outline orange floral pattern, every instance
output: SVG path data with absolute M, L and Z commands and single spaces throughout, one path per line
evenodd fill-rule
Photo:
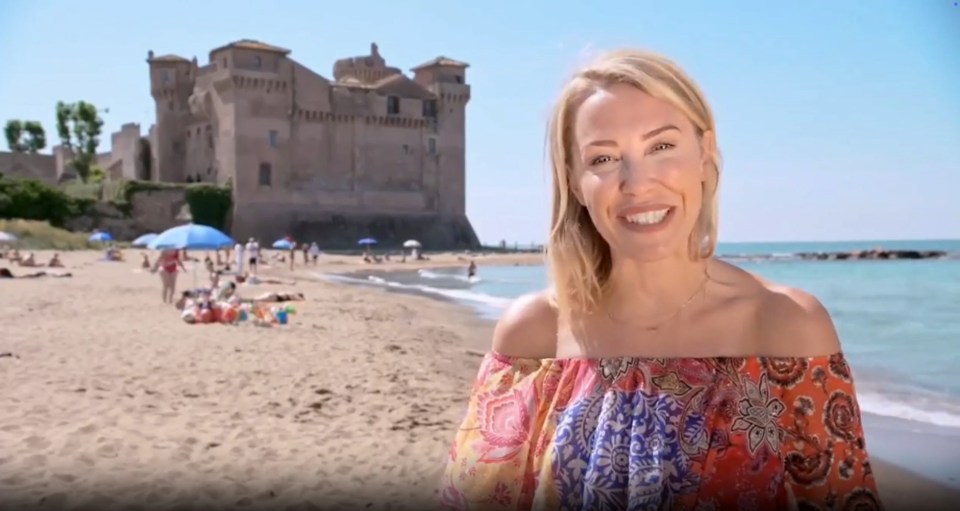
M 843 354 L 808 358 L 727 358 L 515 359 L 492 353 L 484 357 L 464 421 L 451 448 L 439 498 L 450 509 L 686 510 L 881 509 L 865 445 L 852 375 Z

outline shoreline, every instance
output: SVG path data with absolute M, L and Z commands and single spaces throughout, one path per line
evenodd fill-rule
M 948 476 L 938 477 L 937 468 L 948 468 L 958 474 L 960 470 L 947 464 L 954 460 L 960 460 L 960 429 L 862 411 L 864 426 L 869 435 L 867 439 L 872 462 L 879 485 L 901 488 L 916 488 L 917 494 L 930 498 L 931 507 L 918 507 L 916 500 L 906 496 L 904 491 L 881 490 L 887 509 L 946 509 L 960 500 L 960 478 Z M 323 274 L 332 283 L 349 287 L 364 287 L 381 292 L 422 297 L 470 314 L 492 332 L 496 319 L 484 316 L 482 310 L 473 304 L 447 296 L 410 289 L 385 287 L 374 283 L 369 283 L 358 277 L 375 273 L 389 274 L 414 270 L 410 267 L 382 270 L 378 268 L 356 268 L 345 272 Z M 921 451 L 919 447 L 925 441 L 929 441 L 932 434 L 941 445 Z M 923 469 L 924 464 L 938 457 L 940 465 Z M 481 356 L 490 348 L 486 344 L 480 351 L 473 347 L 467 349 Z M 451 267 L 446 265 L 415 269 L 442 269 Z M 915 437 L 904 445 L 903 435 Z M 347 277 L 354 280 L 341 280 L 337 277 Z

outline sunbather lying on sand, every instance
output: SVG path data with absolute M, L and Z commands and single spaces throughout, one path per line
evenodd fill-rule
M 268 292 L 257 296 L 252 300 L 256 302 L 273 302 L 277 303 L 295 301 L 304 301 L 305 297 L 303 293 L 273 292 Z
M 270 277 L 262 277 L 255 275 L 250 275 L 249 273 L 242 277 L 237 277 L 236 282 L 250 284 L 264 284 L 287 285 L 296 285 L 296 281 L 288 281 Z
M 61 278 L 67 278 L 72 277 L 72 274 L 68 272 L 55 272 L 41 271 L 33 273 L 16 276 L 7 268 L 0 268 L 0 279 L 11 279 L 16 278 L 20 279 L 44 277 Z

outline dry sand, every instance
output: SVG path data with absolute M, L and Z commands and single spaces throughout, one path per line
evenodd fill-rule
M 454 304 L 369 289 L 302 280 L 294 286 L 258 286 L 240 291 L 248 296 L 269 289 L 302 291 L 307 297 L 286 327 L 265 328 L 252 326 L 186 325 L 172 308 L 161 304 L 158 277 L 138 270 L 136 252 L 128 252 L 129 263 L 96 262 L 99 253 L 79 252 L 62 255 L 74 278 L 0 281 L 0 373 L 0 502 L 42 509 L 114 509 L 125 503 L 148 509 L 334 509 L 428 509 L 452 435 L 461 417 L 480 353 L 488 345 L 491 326 Z M 951 502 L 954 493 L 878 460 L 875 468 L 890 509 L 906 509 L 919 501 Z M 309 271 L 371 269 L 352 258 L 330 256 Z M 536 255 L 478 257 L 478 263 L 523 264 L 540 260 Z M 456 254 L 446 254 L 419 265 L 463 264 Z M 193 281 L 188 273 L 181 276 L 181 288 Z

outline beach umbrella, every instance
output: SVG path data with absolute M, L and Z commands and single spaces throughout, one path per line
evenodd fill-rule
M 411 239 L 404 242 L 403 245 L 404 248 L 419 248 L 422 246 L 420 242 L 416 240 Z
M 273 249 L 285 250 L 289 250 L 293 248 L 293 243 L 288 239 L 284 238 L 276 241 L 272 244 Z
M 372 238 L 363 238 L 357 242 L 359 246 L 360 245 L 368 246 L 377 244 L 376 240 Z
M 142 235 L 134 240 L 131 245 L 135 247 L 146 247 L 159 235 L 155 233 L 148 233 L 143 235 Z
M 88 240 L 92 242 L 105 242 L 112 241 L 112 236 L 106 232 L 99 231 L 93 233 Z
M 18 241 L 18 237 L 12 234 L 2 231 L 0 231 L 0 243 L 12 243 Z
M 160 234 L 147 245 L 149 249 L 158 250 L 176 249 L 197 250 L 214 250 L 233 245 L 236 242 L 224 233 L 210 226 L 190 223 L 169 229 Z

